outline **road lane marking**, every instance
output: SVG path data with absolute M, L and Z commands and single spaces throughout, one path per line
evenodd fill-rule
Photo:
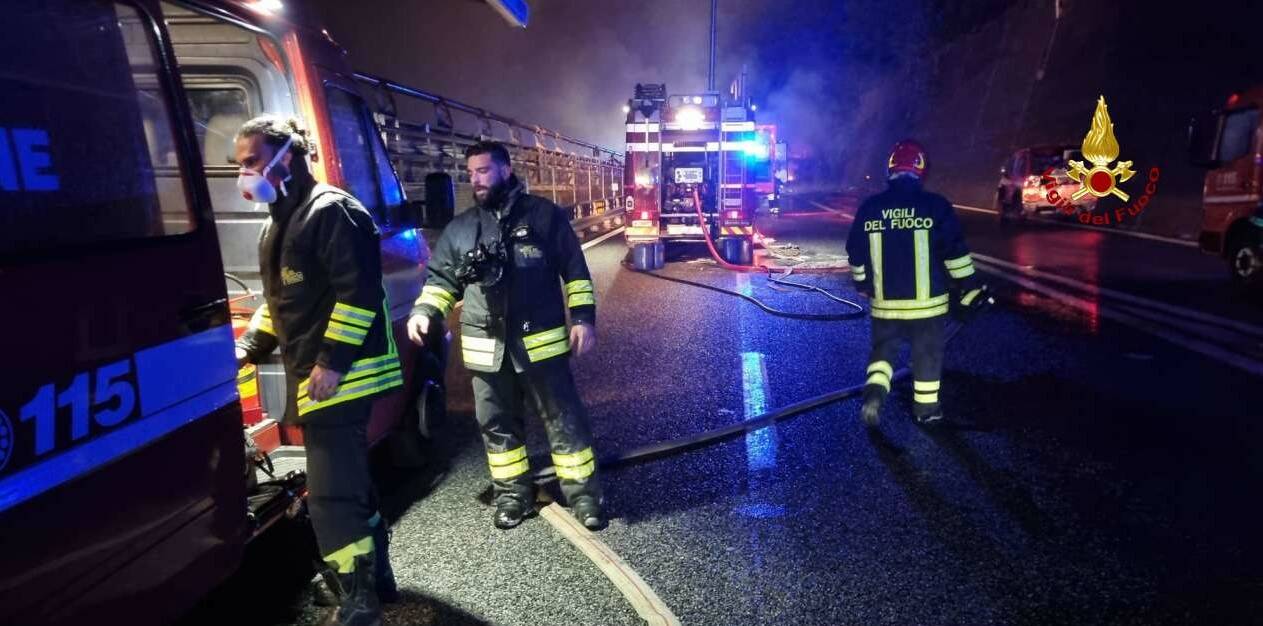
M 1138 312 L 1130 313 L 1106 303 L 1093 302 L 1038 282 L 1033 279 L 1001 268 L 988 265 L 984 262 L 978 266 L 984 271 L 1015 283 L 1027 289 L 1047 296 L 1079 309 L 1151 334 L 1174 344 L 1238 368 L 1257 376 L 1263 376 L 1263 361 L 1231 351 L 1221 346 L 1184 334 L 1168 330 L 1153 320 L 1162 320 L 1166 326 L 1180 328 L 1180 320 L 1167 319 L 1163 314 L 1150 311 L 1142 318 Z
M 553 503 L 541 509 L 541 515 L 560 534 L 592 561 L 621 593 L 642 619 L 651 626 L 680 626 L 680 621 L 646 582 L 615 552 L 600 540 L 557 503 Z
M 620 226 L 614 230 L 591 241 L 581 245 L 581 249 L 585 251 L 611 238 L 624 232 L 626 227 Z
M 1100 295 L 1120 300 L 1141 307 L 1163 311 L 1170 314 L 1184 317 L 1188 319 L 1232 329 L 1245 334 L 1263 338 L 1263 327 L 1188 308 L 1134 295 L 1059 275 L 1015 264 L 998 258 L 972 252 L 973 258 L 1033 277 L 1079 289 L 1093 295 Z
M 1196 248 L 1198 247 L 1198 242 L 1115 228 L 1106 228 L 1102 227 L 1036 217 L 1031 220 L 1048 224 L 1125 236 Z M 995 215 L 999 212 L 994 209 L 989 209 L 957 204 L 953 204 L 956 208 L 968 211 L 984 213 Z
M 830 207 L 822 203 L 814 201 L 808 201 L 813 205 L 826 211 L 836 214 L 845 221 L 854 222 L 854 216 L 846 213 L 841 210 Z

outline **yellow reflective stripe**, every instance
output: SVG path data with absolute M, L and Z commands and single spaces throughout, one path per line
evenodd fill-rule
M 940 381 L 914 381 L 914 391 L 919 392 L 935 392 L 940 390 Z
M 428 305 L 434 307 L 441 315 L 446 316 L 450 313 L 451 305 L 444 301 L 440 300 L 429 294 L 424 294 L 415 302 L 418 304 Z
M 274 326 L 269 314 L 268 315 L 266 304 L 255 311 L 248 325 L 248 328 L 275 336 Z
M 462 345 L 462 354 L 464 361 L 467 365 L 472 365 L 488 367 L 494 365 L 497 343 L 496 339 L 462 335 L 461 341 Z
M 298 397 L 298 412 L 300 416 L 315 410 L 321 409 L 352 400 L 364 397 L 403 385 L 403 376 L 401 370 L 395 369 L 381 375 L 359 381 L 354 384 L 340 386 L 333 397 L 325 401 L 315 402 L 304 396 Z
M 565 292 L 569 295 L 586 292 L 591 292 L 594 290 L 592 280 L 577 280 L 569 282 L 565 286 Z
M 371 326 L 377 314 L 375 311 L 361 308 L 340 302 L 336 302 L 333 313 L 342 317 L 349 318 L 366 327 Z
M 858 281 L 862 281 L 866 279 L 866 267 L 863 265 L 852 265 L 851 270 L 854 280 Z
M 921 319 L 925 319 L 945 314 L 948 312 L 948 305 L 945 304 L 925 309 L 913 310 L 888 310 L 872 308 L 872 317 L 879 319 L 904 320 Z
M 528 358 L 533 363 L 555 357 L 569 352 L 570 348 L 568 338 L 556 343 L 532 350 L 528 350 Z
M 959 269 L 972 264 L 972 260 L 971 255 L 967 254 L 963 256 L 953 259 L 949 259 L 944 261 L 945 266 L 949 269 Z
M 891 309 L 918 309 L 948 303 L 950 299 L 948 293 L 933 297 L 922 299 L 891 300 L 875 299 L 872 304 L 872 308 Z
M 455 295 L 439 287 L 428 285 L 423 288 L 421 296 L 416 300 L 416 304 L 425 304 L 433 307 L 445 316 L 449 314 L 455 303 Z
M 891 385 L 890 378 L 882 372 L 874 372 L 869 375 L 866 381 L 866 384 L 874 384 L 879 385 L 889 391 Z
M 526 446 L 520 446 L 517 448 L 502 452 L 487 452 L 488 461 L 491 466 L 507 465 L 521 460 L 527 458 L 528 455 Z
M 973 289 L 966 293 L 961 302 L 966 306 L 971 305 L 974 300 L 979 296 L 982 290 L 980 289 Z
M 594 456 L 592 448 L 588 447 L 576 453 L 564 454 L 552 453 L 552 458 L 554 465 L 561 466 L 578 466 L 593 460 Z
M 975 268 L 972 264 L 966 267 L 958 269 L 948 269 L 950 276 L 957 279 L 965 278 L 974 274 L 975 272 Z
M 527 473 L 529 470 L 529 460 L 526 459 L 512 464 L 501 466 L 494 466 L 490 468 L 490 472 L 493 479 L 505 480 L 515 478 Z
M 366 358 L 353 361 L 351 367 L 343 378 L 342 383 L 352 382 L 368 375 L 391 369 L 398 369 L 400 365 L 395 354 L 388 354 L 383 356 Z M 305 379 L 298 384 L 298 392 L 300 396 L 306 395 L 309 380 Z
M 374 552 L 373 536 L 369 535 L 343 547 L 324 557 L 325 562 L 339 573 L 348 574 L 354 571 L 354 558 Z
M 938 403 L 938 392 L 933 392 L 931 393 L 914 393 L 914 402 L 924 404 Z
M 347 324 L 356 327 L 367 329 L 371 327 L 371 323 L 367 323 L 358 318 L 349 316 L 340 311 L 335 308 L 329 317 L 333 320 Z
M 555 466 L 556 474 L 560 479 L 567 480 L 583 480 L 591 476 L 595 470 L 595 461 L 591 461 L 577 466 Z
M 588 305 L 595 305 L 594 293 L 579 293 L 568 296 L 568 307 L 574 307 Z
M 930 290 L 930 265 L 929 234 L 928 230 L 920 229 L 914 231 L 915 276 L 916 296 L 917 300 L 924 300 L 929 298 Z
M 868 367 L 866 372 L 870 374 L 874 372 L 884 372 L 888 378 L 893 377 L 893 369 L 889 361 L 878 361 L 872 362 Z
M 884 288 L 882 283 L 883 265 L 882 235 L 879 232 L 869 233 L 870 255 L 870 259 L 873 269 L 873 287 L 875 300 L 882 300 L 884 297 Z
M 367 335 L 367 330 L 331 321 L 324 335 L 325 339 L 347 343 L 351 345 L 358 346 L 362 345 Z
M 461 339 L 462 343 L 462 347 L 467 349 L 485 352 L 494 352 L 497 346 L 497 342 L 495 338 L 490 338 L 462 335 Z
M 564 326 L 527 336 L 523 338 L 524 345 L 528 350 L 556 342 L 567 338 L 566 328 Z

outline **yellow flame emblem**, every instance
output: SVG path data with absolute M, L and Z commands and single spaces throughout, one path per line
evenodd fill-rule
M 1083 162 L 1070 160 L 1067 174 L 1083 186 L 1071 195 L 1076 201 L 1089 193 L 1097 197 L 1102 197 L 1112 194 L 1125 201 L 1129 200 L 1129 195 L 1117 188 L 1117 184 L 1128 180 L 1135 174 L 1131 169 L 1132 161 L 1120 161 L 1115 168 L 1111 169 L 1107 166 L 1118 157 L 1120 150 L 1113 128 L 1104 97 L 1100 95 L 1092 121 L 1092 125 L 1082 144 L 1082 152 L 1086 159 L 1093 164 L 1093 168 L 1087 168 Z

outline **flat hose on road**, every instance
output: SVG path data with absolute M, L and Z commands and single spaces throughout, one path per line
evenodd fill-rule
M 794 313 L 777 309 L 748 294 L 703 283 L 664 275 L 649 271 L 640 272 L 659 279 L 706 289 L 741 298 L 750 302 L 765 312 L 775 316 L 793 319 L 816 321 L 846 321 L 862 318 L 866 312 L 862 305 L 834 295 L 820 287 L 784 280 L 791 273 L 792 269 L 784 273 L 781 278 L 774 277 L 768 268 L 757 266 L 735 265 L 724 260 L 716 249 L 710 237 L 701 208 L 700 197 L 695 189 L 694 194 L 696 214 L 702 229 L 706 245 L 712 258 L 720 267 L 734 271 L 752 273 L 761 272 L 766 274 L 769 281 L 786 286 L 816 291 L 835 301 L 855 309 L 851 313 L 828 314 L 804 313 Z M 625 260 L 623 266 L 628 266 Z
M 598 457 L 597 464 L 602 470 L 626 466 L 675 455 L 724 442 L 750 431 L 757 430 L 817 408 L 856 396 L 861 393 L 865 385 L 859 384 L 813 397 L 730 425 L 672 440 L 645 445 L 610 456 Z M 554 467 L 549 466 L 536 471 L 533 476 L 538 482 L 547 482 L 556 479 Z M 966 324 L 956 322 L 948 329 L 944 341 L 948 344 Z M 905 367 L 895 371 L 891 383 L 906 379 L 910 372 L 909 368 Z M 988 305 L 990 300 L 983 300 Z

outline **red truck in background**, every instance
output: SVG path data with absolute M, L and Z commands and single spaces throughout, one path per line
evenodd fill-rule
M 662 267 L 666 242 L 700 241 L 709 234 L 725 261 L 746 266 L 753 262 L 754 222 L 759 202 L 751 162 L 768 159 L 768 145 L 757 140 L 753 111 L 749 104 L 725 102 L 717 92 L 669 96 L 663 84 L 638 84 L 626 107 L 625 211 L 630 214 L 625 235 L 636 269 L 657 269 Z M 695 200 L 699 198 L 706 224 L 699 223 Z
M 1202 220 L 1199 238 L 1199 249 L 1226 259 L 1233 282 L 1241 286 L 1256 289 L 1263 286 L 1263 224 L 1256 221 L 1260 203 L 1261 170 L 1263 166 L 1263 138 L 1259 129 L 1259 112 L 1263 102 L 1263 84 L 1231 95 L 1223 108 L 1197 117 L 1190 123 L 1189 148 L 1192 163 L 1207 169 L 1203 189 Z

